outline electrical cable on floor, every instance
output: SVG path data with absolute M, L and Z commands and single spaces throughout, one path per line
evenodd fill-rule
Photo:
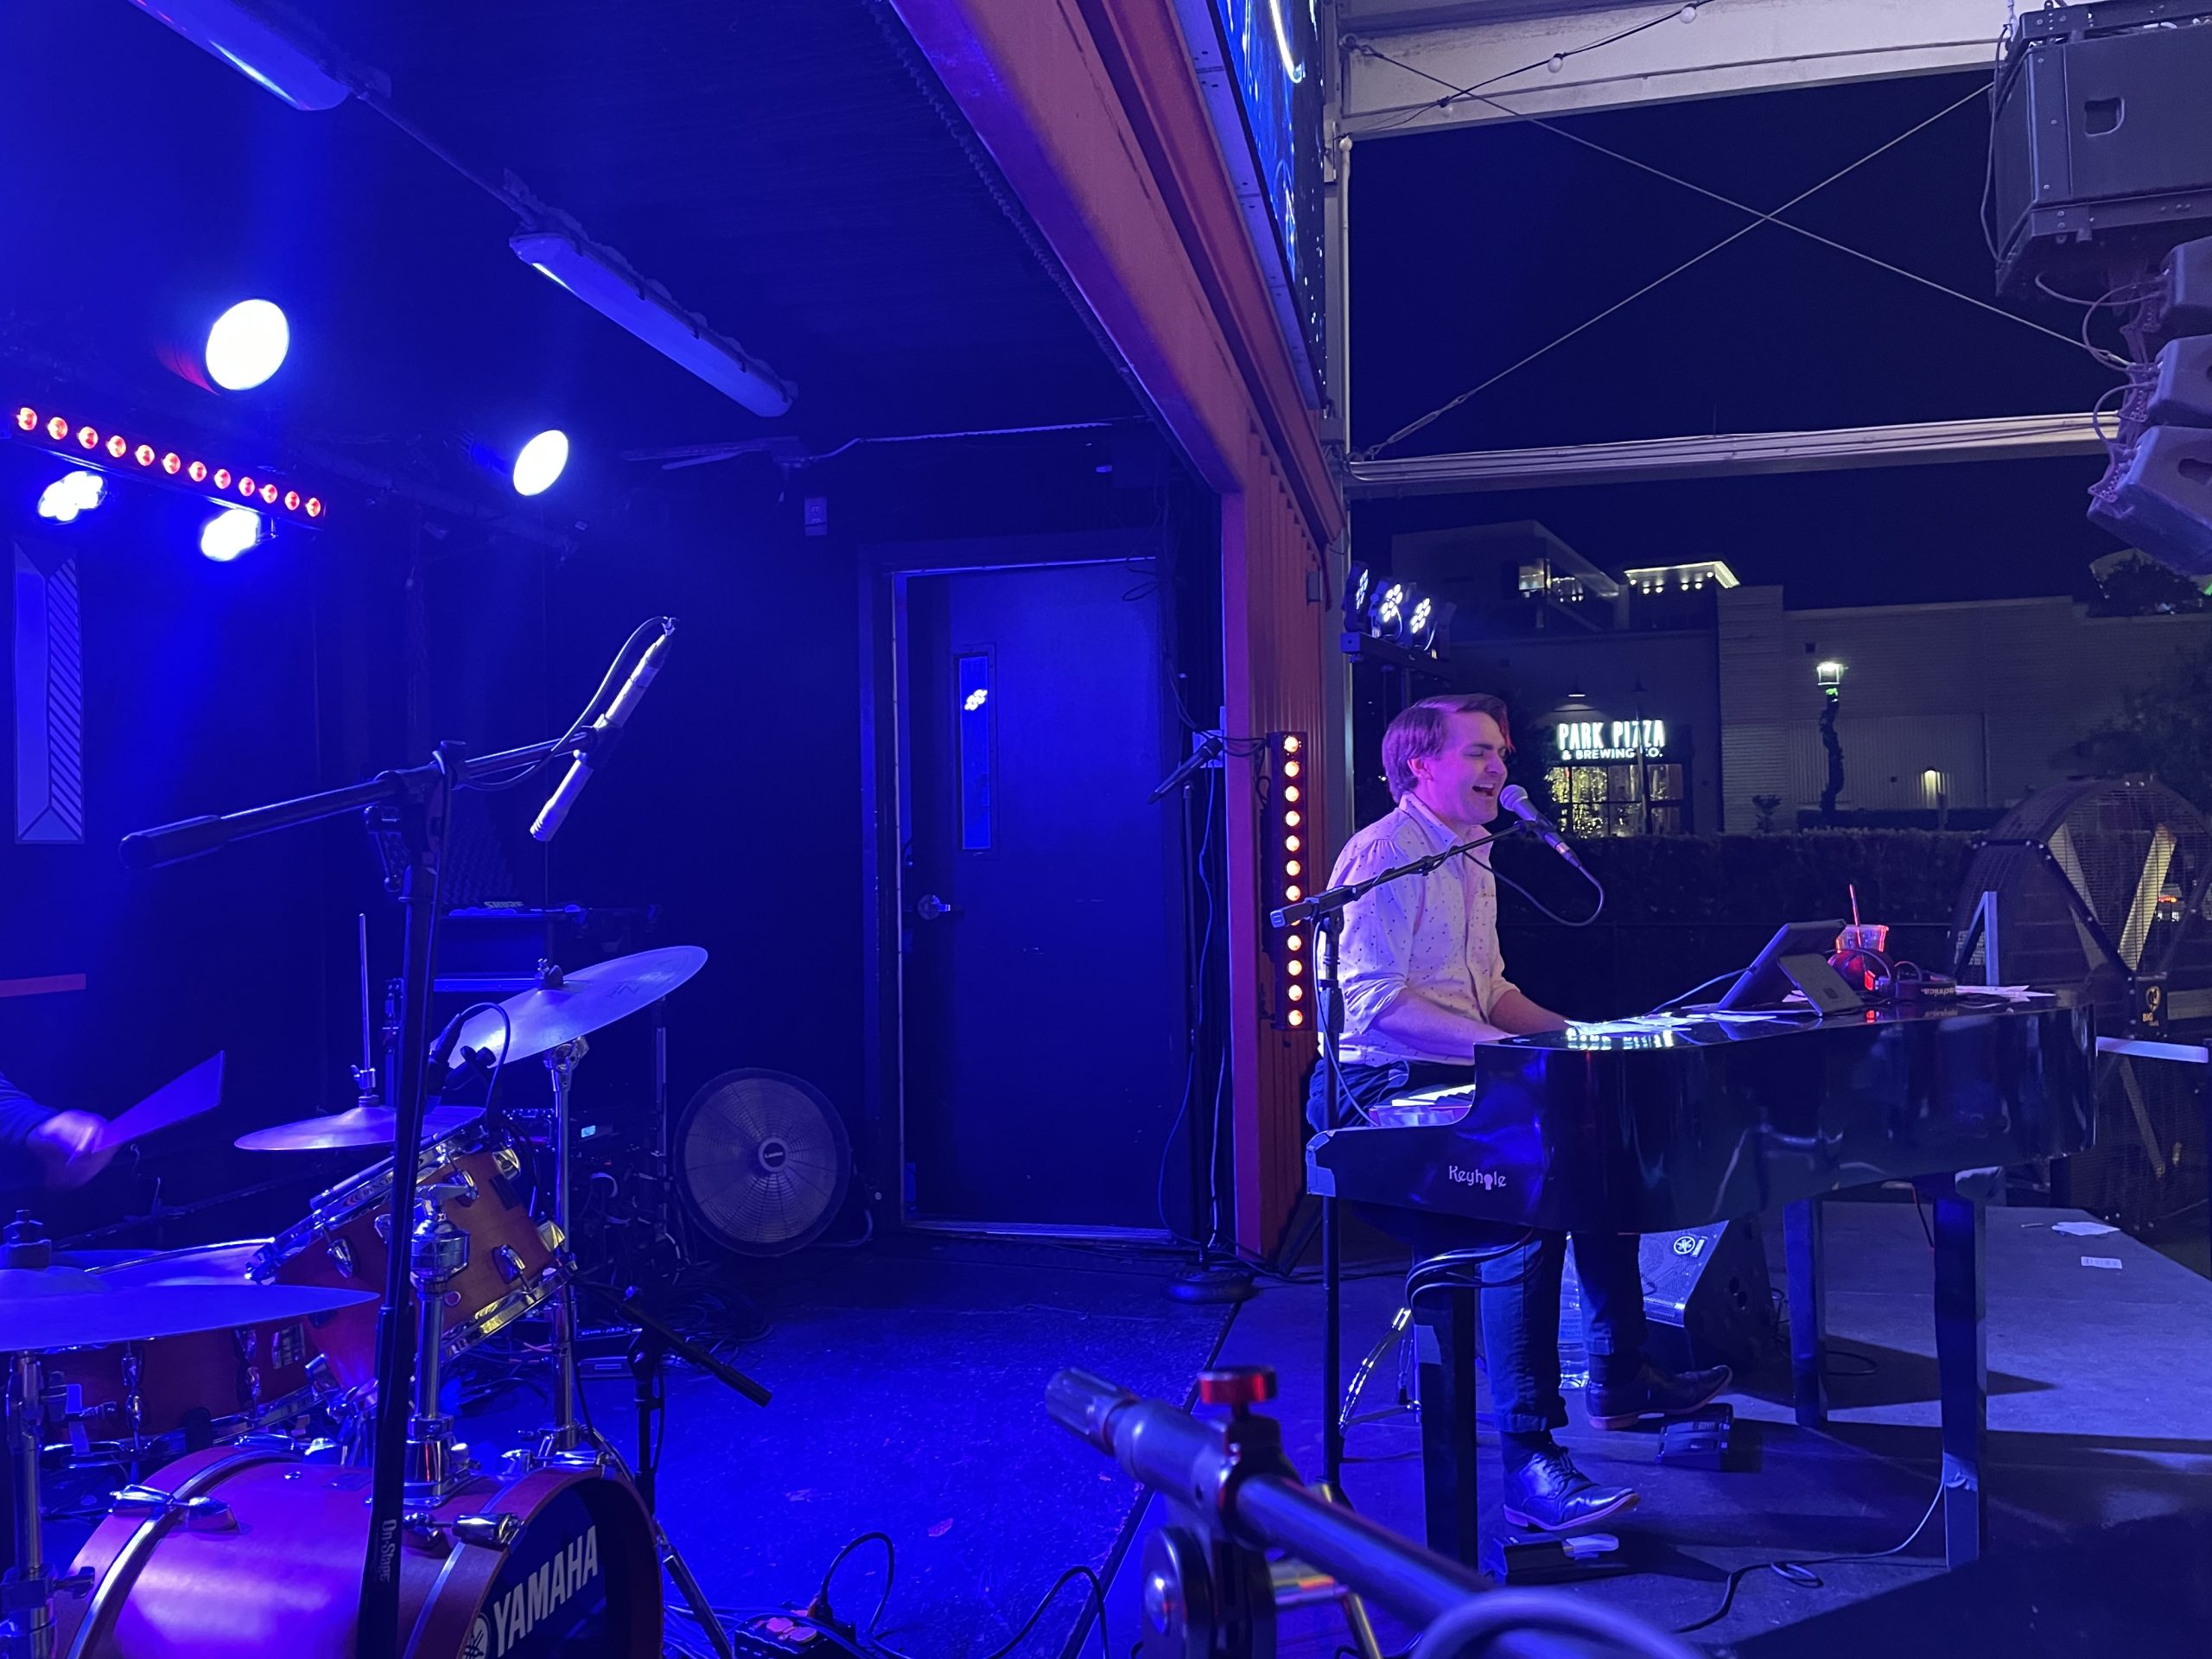
M 1901 1542 L 1880 1551 L 1796 1559 L 1776 1559 L 1752 1563 L 1730 1571 L 1719 1605 L 1710 1613 L 1692 1623 L 1675 1627 L 1675 1634 L 1686 1635 L 1714 1624 L 1728 1614 L 1741 1581 L 1748 1575 L 1766 1569 L 1799 1587 L 1821 1588 L 1823 1581 L 1808 1569 L 1817 1567 L 1840 1564 L 1878 1563 L 1901 1554 L 1916 1541 L 1936 1515 L 1946 1493 L 1940 1478 L 1936 1490 L 1920 1521 Z
M 808 1611 L 713 1609 L 715 1615 L 739 1629 L 781 1622 L 817 1632 L 852 1659 L 917 1659 L 885 1643 L 878 1634 L 888 1605 L 896 1565 L 895 1544 L 888 1535 L 879 1530 L 861 1535 L 839 1549 L 824 1572 L 816 1599 Z M 856 1550 L 869 1542 L 881 1542 L 884 1553 L 885 1583 L 865 1626 L 837 1618 L 830 1598 L 831 1581 L 838 1567 Z M 1113 1659 L 1108 1629 L 1105 1586 L 1097 1572 L 1085 1564 L 1068 1567 L 1049 1587 L 1013 1636 L 982 1659 L 1007 1659 L 1032 1632 L 1065 1586 L 1079 1580 L 1087 1583 L 1090 1600 L 1096 1614 L 1102 1659 Z M 671 1602 L 668 1611 L 696 1622 L 697 1615 L 689 1608 Z

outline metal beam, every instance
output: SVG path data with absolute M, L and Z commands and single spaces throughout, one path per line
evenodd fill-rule
M 2006 21 L 2007 0 L 1707 0 L 1686 23 L 1672 19 L 1597 50 L 1580 50 L 1628 28 L 1667 15 L 1667 0 L 1636 0 L 1597 6 L 1492 0 L 1339 0 L 1339 35 L 1364 41 L 1434 79 L 1354 51 L 1344 60 L 1341 131 L 1357 139 L 1479 124 L 1510 118 L 1495 105 L 1465 98 L 1437 108 L 1446 90 L 1483 84 L 1484 94 L 1520 114 L 1555 114 L 1738 93 L 1991 67 Z
M 1811 431 L 1740 434 L 1350 461 L 1347 493 L 1353 499 L 1611 484 L 1671 478 L 1707 478 L 1949 462 L 2103 454 L 2107 448 L 2092 413 L 1916 423 Z

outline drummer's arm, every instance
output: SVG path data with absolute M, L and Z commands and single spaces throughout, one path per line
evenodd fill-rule
M 112 1149 L 95 1148 L 103 1120 L 86 1112 L 52 1112 L 0 1075 L 0 1190 L 41 1185 L 64 1187 L 78 1186 L 98 1173 L 112 1158 Z
M 0 1190 L 37 1184 L 42 1176 L 40 1163 L 29 1143 L 32 1133 L 50 1114 L 48 1110 L 0 1074 Z

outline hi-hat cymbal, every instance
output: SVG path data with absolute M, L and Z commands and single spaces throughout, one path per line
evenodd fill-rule
M 376 1300 L 374 1292 L 278 1285 L 188 1283 L 124 1285 L 78 1268 L 0 1268 L 0 1352 L 34 1352 L 149 1339 L 308 1317 Z
M 238 1137 L 233 1144 L 245 1150 L 293 1151 L 387 1147 L 393 1144 L 396 1125 L 394 1110 L 382 1107 L 357 1107 L 336 1114 L 278 1124 Z M 437 1140 L 480 1116 L 481 1107 L 439 1107 L 426 1115 L 423 1140 Z
M 462 1027 L 454 1052 L 454 1067 L 465 1064 L 460 1051 L 473 1048 L 497 1061 L 505 1045 L 507 1062 L 531 1058 L 613 1024 L 675 990 L 696 973 L 708 959 L 707 950 L 696 946 L 671 946 L 635 953 L 567 972 L 561 985 L 531 989 L 504 1001 L 498 1014 L 488 1010 L 474 1016 Z

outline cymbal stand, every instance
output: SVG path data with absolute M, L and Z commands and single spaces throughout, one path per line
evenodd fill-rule
M 551 1344 L 556 1365 L 554 1401 L 554 1425 L 541 1447 L 541 1455 L 551 1458 L 582 1451 L 587 1440 L 578 1421 L 575 1346 L 577 1330 L 576 1305 L 572 1284 L 563 1281 L 550 1302 Z M 553 1098 L 553 1217 L 561 1251 L 569 1251 L 572 1224 L 571 1101 L 575 1068 L 589 1049 L 586 1039 L 580 1037 L 549 1050 L 543 1058 L 550 1073 Z
M 359 1065 L 350 1069 L 356 1092 L 356 1107 L 367 1108 L 384 1104 L 382 1084 L 378 1067 L 377 1023 L 371 999 L 371 985 L 367 915 L 364 912 L 357 916 L 357 954 L 362 1059 Z

